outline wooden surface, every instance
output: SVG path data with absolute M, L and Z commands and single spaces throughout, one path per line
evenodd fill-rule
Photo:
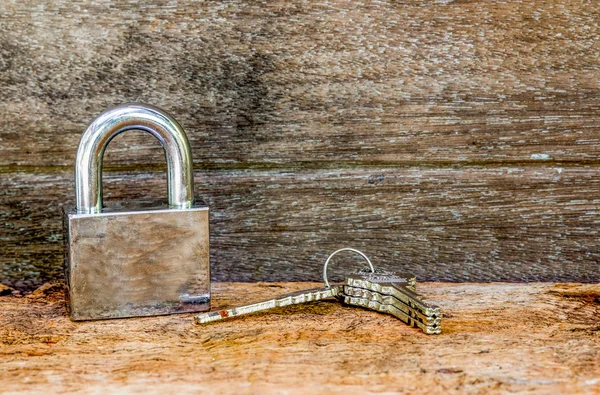
M 74 200 L 72 169 L 78 139 L 88 123 L 105 108 L 129 101 L 142 101 L 165 108 L 183 125 L 191 141 L 200 196 L 212 205 L 213 277 L 222 280 L 318 280 L 321 260 L 336 247 L 351 246 L 366 249 L 382 266 L 417 271 L 420 279 L 462 281 L 549 280 L 598 282 L 599 165 L 600 4 L 594 1 L 567 0 L 491 2 L 487 1 L 332 1 L 290 2 L 52 1 L 1 1 L 0 12 L 0 282 L 27 290 L 61 277 L 60 222 L 57 206 Z M 106 181 L 111 198 L 165 197 L 161 145 L 141 133 L 130 133 L 111 142 L 105 163 Z
M 441 306 L 444 315 L 441 335 L 426 335 L 389 316 L 328 301 L 288 307 L 202 326 L 193 324 L 191 315 L 74 323 L 65 316 L 61 286 L 47 285 L 25 297 L 0 296 L 0 383 L 3 393 L 91 392 L 214 393 L 363 393 L 367 392 L 444 393 L 569 393 L 594 394 L 600 392 L 600 286 L 594 285 L 538 283 L 532 284 L 452 284 L 428 283 L 419 285 L 419 291 Z M 313 283 L 214 283 L 213 288 L 213 309 L 233 306 L 317 285 Z

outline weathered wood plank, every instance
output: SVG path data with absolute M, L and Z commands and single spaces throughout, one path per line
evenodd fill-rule
M 442 335 L 425 335 L 390 316 L 352 307 L 345 307 L 333 301 L 287 307 L 205 326 L 194 326 L 191 315 L 74 323 L 66 317 L 60 287 L 46 287 L 24 298 L 0 297 L 0 387 L 6 393 L 73 392 L 85 388 L 87 392 L 135 393 L 316 393 L 339 394 L 376 392 L 397 393 L 470 393 L 591 394 L 600 392 L 600 343 L 598 337 L 600 330 L 600 288 L 596 285 L 551 284 L 419 284 L 419 291 L 440 305 L 444 313 Z M 313 283 L 214 283 L 213 288 L 213 309 L 230 307 L 317 285 Z
M 226 2 L 179 2 L 53 1 L 4 1 L 0 6 L 0 170 L 9 171 L 14 166 L 71 166 L 81 131 L 101 110 L 133 99 L 158 105 L 173 113 L 190 134 L 197 167 L 221 168 L 284 165 L 319 167 L 364 164 L 464 163 L 471 164 L 523 163 L 539 160 L 597 163 L 600 152 L 600 53 L 598 45 L 600 8 L 599 2 L 574 0 L 490 2 L 484 1 L 398 1 Z M 124 137 L 110 154 L 116 163 L 126 165 L 162 162 L 159 145 L 147 138 Z
M 239 281 L 318 280 L 327 254 L 337 248 L 351 246 L 364 250 L 379 267 L 411 270 L 422 280 L 467 281 L 536 281 L 543 280 L 599 282 L 600 238 L 600 180 L 594 168 L 540 168 L 400 169 L 359 169 L 339 171 L 307 171 L 288 173 L 273 171 L 216 171 L 197 174 L 197 192 L 211 207 L 211 247 L 212 275 L 214 279 Z M 28 289 L 48 280 L 60 278 L 62 259 L 60 204 L 74 201 L 72 174 L 63 172 L 54 174 L 9 174 L 0 179 L 0 238 L 3 244 L 0 260 L 2 283 Z M 104 176 L 106 199 L 159 199 L 165 196 L 165 175 L 160 173 L 130 175 L 112 172 Z M 349 259 L 345 267 L 363 263 Z
M 87 124 L 102 110 L 125 101 L 144 101 L 167 109 L 183 124 L 191 139 L 200 189 L 213 208 L 213 276 L 223 280 L 317 280 L 320 262 L 335 247 L 351 244 L 364 249 L 385 267 L 402 266 L 429 280 L 563 280 L 598 281 L 598 183 L 594 180 L 600 161 L 599 113 L 600 99 L 599 3 L 591 1 L 568 0 L 503 2 L 463 1 L 363 1 L 263 2 L 65 1 L 0 1 L 0 281 L 26 290 L 60 276 L 60 217 L 56 206 L 72 199 L 71 170 L 78 139 Z M 106 160 L 108 194 L 129 198 L 159 195 L 160 176 L 122 176 L 121 170 L 156 170 L 164 166 L 160 147 L 155 140 L 134 132 L 111 143 Z

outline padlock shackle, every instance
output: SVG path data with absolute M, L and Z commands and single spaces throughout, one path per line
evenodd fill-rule
M 193 165 L 190 146 L 186 135 L 182 128 L 174 118 L 160 109 L 149 105 L 137 103 L 130 103 L 117 106 L 102 113 L 90 124 L 82 136 L 78 147 L 75 166 L 76 210 L 81 213 L 100 213 L 103 207 L 102 186 L 102 166 L 105 149 L 111 140 L 120 133 L 130 130 L 142 130 L 150 133 L 159 140 L 165 152 L 168 176 L 168 200 L 170 208 L 190 208 L 195 202 L 194 194 Z

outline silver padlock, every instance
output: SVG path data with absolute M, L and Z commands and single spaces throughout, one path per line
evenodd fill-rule
M 210 309 L 209 212 L 208 206 L 195 202 L 191 151 L 186 134 L 176 120 L 158 108 L 141 104 L 125 104 L 106 111 L 96 118 L 82 135 L 77 152 L 75 167 L 76 206 L 64 209 L 65 270 L 68 289 L 68 304 L 72 320 L 91 320 L 206 311 Z M 117 135 L 128 130 L 143 130 L 155 136 L 164 147 L 168 174 L 168 205 L 138 203 L 134 205 L 121 202 L 103 207 L 101 170 L 104 152 L 109 142 Z

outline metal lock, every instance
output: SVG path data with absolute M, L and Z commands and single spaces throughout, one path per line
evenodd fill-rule
M 93 121 L 82 136 L 78 147 L 75 168 L 76 207 L 64 209 L 65 270 L 68 289 L 68 304 L 72 320 L 87 320 L 159 315 L 177 313 L 207 311 L 210 307 L 209 222 L 209 208 L 195 201 L 191 150 L 186 134 L 176 120 L 158 108 L 141 104 L 125 104 L 106 111 Z M 109 142 L 117 135 L 128 130 L 143 130 L 155 136 L 164 148 L 168 174 L 168 205 L 138 203 L 134 205 L 120 203 L 103 206 L 101 171 L 104 152 Z

